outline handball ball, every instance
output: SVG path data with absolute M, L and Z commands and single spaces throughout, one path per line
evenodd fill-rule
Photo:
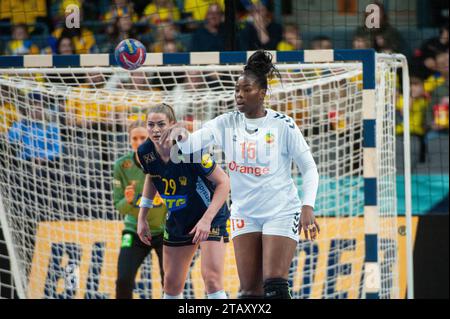
M 140 41 L 133 39 L 125 39 L 118 44 L 115 50 L 115 58 L 118 64 L 123 68 L 127 70 L 134 70 L 140 67 L 145 62 L 146 56 L 146 50 L 144 46 Z

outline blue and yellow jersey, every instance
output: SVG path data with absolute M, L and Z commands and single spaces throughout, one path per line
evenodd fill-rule
M 139 20 L 138 16 L 134 11 L 133 7 L 129 3 L 129 5 L 123 7 L 119 7 L 113 6 L 105 14 L 102 18 L 103 21 L 110 22 L 114 22 L 115 20 L 116 19 L 126 15 L 130 15 L 131 17 L 132 22 L 135 23 Z
M 434 91 L 439 87 L 445 84 L 446 80 L 445 79 L 441 74 L 437 73 L 436 73 L 425 80 L 424 85 L 425 91 L 430 94 Z
M 81 35 L 79 36 L 75 36 L 74 35 L 73 40 L 75 47 L 75 53 L 78 54 L 88 54 L 92 48 L 96 43 L 95 37 L 93 33 L 89 30 L 85 28 L 81 28 Z M 53 31 L 52 35 L 55 39 L 59 39 L 61 36 L 64 30 L 63 28 L 58 28 Z
M 170 7 L 160 7 L 153 3 L 151 3 L 145 7 L 144 11 L 143 16 L 149 19 L 150 23 L 157 25 L 161 23 L 168 22 L 174 22 L 179 21 L 181 16 L 179 11 L 175 4 Z
M 193 20 L 200 21 L 204 20 L 208 11 L 209 5 L 218 3 L 222 10 L 223 11 L 225 10 L 224 1 L 225 0 L 185 0 L 184 3 L 184 12 L 189 13 L 192 15 Z
M 207 209 L 213 197 L 215 188 L 212 182 L 207 179 L 213 172 L 217 165 L 211 155 L 205 154 L 197 161 L 196 154 L 192 155 L 179 155 L 179 163 L 175 163 L 170 160 L 167 164 L 162 160 L 157 152 L 153 143 L 149 139 L 138 148 L 138 157 L 143 169 L 144 173 L 150 175 L 154 185 L 166 204 L 168 211 L 167 226 L 172 228 L 168 230 L 174 236 L 184 237 L 192 229 L 201 218 Z M 224 204 L 211 223 L 212 228 L 225 226 L 230 214 L 226 204 Z
M 6 102 L 2 102 L 1 104 L 0 102 L 0 134 L 3 133 L 7 133 L 7 132 L 13 124 L 15 122 L 18 120 L 18 114 L 16 109 L 14 105 L 10 103 Z
M 428 99 L 424 97 L 419 97 L 421 98 L 412 99 L 412 104 L 410 108 L 410 133 L 421 136 L 425 135 L 426 131 L 426 113 L 430 105 L 430 103 Z M 403 112 L 404 100 L 402 95 L 400 95 L 397 100 L 396 111 L 398 116 L 398 120 L 396 126 L 396 134 L 399 135 L 403 134 L 404 130 L 403 123 Z
M 22 55 L 39 54 L 40 52 L 39 47 L 32 42 L 33 41 L 26 39 L 28 40 L 13 40 L 9 41 L 6 47 L 6 54 L 11 55 Z
M 15 25 L 18 24 L 22 24 L 33 25 L 38 17 L 47 17 L 47 8 L 45 0 L 20 0 L 16 1 L 6 0 L 0 0 L 0 20 L 5 19 L 10 19 L 11 23 Z
M 282 41 L 278 43 L 277 47 L 277 51 L 293 51 L 297 49 L 291 44 L 286 41 Z

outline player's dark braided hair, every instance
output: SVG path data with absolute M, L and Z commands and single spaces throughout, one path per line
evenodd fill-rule
M 268 89 L 268 80 L 272 78 L 275 75 L 281 79 L 281 74 L 272 62 L 273 58 L 272 54 L 270 52 L 263 50 L 259 50 L 252 54 L 249 58 L 245 67 L 243 74 L 254 78 L 259 86 L 263 89 Z

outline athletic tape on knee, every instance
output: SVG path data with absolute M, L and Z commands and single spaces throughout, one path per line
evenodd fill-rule
M 280 278 L 271 278 L 264 281 L 264 299 L 292 299 L 288 282 L 286 279 Z

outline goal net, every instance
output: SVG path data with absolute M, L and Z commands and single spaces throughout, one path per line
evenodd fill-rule
M 0 223 L 8 251 L 0 250 L 0 258 L 9 262 L 8 267 L 0 270 L 0 289 L 13 287 L 20 298 L 114 298 L 123 218 L 114 208 L 112 196 L 112 168 L 114 161 L 130 150 L 127 134 L 127 124 L 144 117 L 151 107 L 163 102 L 173 105 L 179 120 L 187 121 L 191 130 L 196 130 L 206 121 L 234 109 L 234 86 L 244 63 L 171 65 L 147 65 L 132 73 L 113 66 L 100 66 L 94 62 L 97 56 L 88 56 L 91 66 L 43 67 L 37 62 L 31 67 L 0 68 Z M 267 107 L 293 117 L 310 145 L 319 170 L 320 182 L 315 211 L 322 231 L 315 243 L 300 239 L 289 277 L 293 298 L 366 298 L 370 289 L 375 289 L 381 298 L 400 298 L 395 177 L 395 104 L 397 96 L 397 59 L 384 58 L 376 63 L 374 100 L 369 101 L 376 121 L 376 146 L 374 153 L 366 152 L 365 129 L 365 69 L 360 61 L 284 63 L 278 55 L 277 65 L 283 80 L 272 79 L 266 102 Z M 156 254 L 152 253 L 145 260 L 136 277 L 134 298 L 162 298 L 162 291 Z M 200 270 L 200 253 L 191 266 L 184 294 L 186 298 L 205 298 L 205 292 Z M 225 269 L 225 289 L 231 298 L 238 297 L 239 285 L 232 244 L 227 245 Z M 374 156 L 374 173 L 377 181 L 374 193 L 368 192 L 366 156 Z M 368 216 L 367 198 L 376 196 L 375 216 Z M 375 273 L 368 279 L 368 255 L 375 255 Z M 300 192 L 301 176 L 294 164 L 293 173 Z M 226 169 L 221 150 L 213 149 L 218 161 Z M 375 237 L 367 236 L 371 229 L 375 229 Z

